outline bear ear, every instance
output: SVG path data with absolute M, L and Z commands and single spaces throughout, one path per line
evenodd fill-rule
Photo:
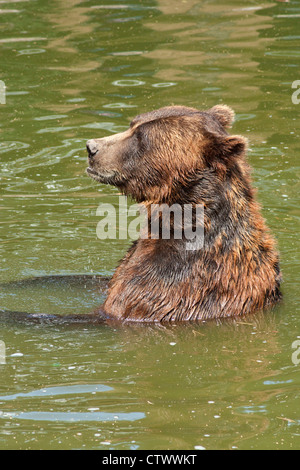
M 209 113 L 213 115 L 214 118 L 218 120 L 220 124 L 224 127 L 231 127 L 233 123 L 235 118 L 235 114 L 234 112 L 229 106 L 225 105 L 217 105 L 215 106 L 209 110 Z
M 247 139 L 242 136 L 236 135 L 230 135 L 225 137 L 210 133 L 203 153 L 206 163 L 209 167 L 213 167 L 221 169 L 229 168 L 236 163 L 238 159 L 243 157 L 248 147 L 248 143 Z
M 245 137 L 238 135 L 231 135 L 233 136 L 229 136 L 224 139 L 221 145 L 221 156 L 226 160 L 228 160 L 233 157 L 238 157 L 245 153 L 248 147 L 248 141 Z

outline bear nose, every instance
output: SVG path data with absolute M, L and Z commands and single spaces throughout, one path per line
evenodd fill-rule
M 98 151 L 98 147 L 96 141 L 92 139 L 92 140 L 87 141 L 87 143 L 86 145 L 89 156 L 89 157 L 93 157 L 97 152 Z

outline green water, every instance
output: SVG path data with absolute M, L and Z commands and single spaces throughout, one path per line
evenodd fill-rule
M 100 303 L 103 296 L 93 275 L 110 276 L 130 243 L 125 240 L 99 240 L 96 236 L 96 209 L 101 201 L 117 204 L 119 195 L 115 188 L 98 185 L 85 176 L 85 143 L 88 138 L 102 137 L 124 129 L 136 114 L 170 104 L 181 104 L 205 109 L 224 102 L 235 109 L 237 117 L 233 132 L 248 137 L 251 149 L 249 158 L 264 215 L 278 241 L 284 278 L 282 303 L 272 311 L 234 322 L 164 327 L 130 327 L 115 329 L 104 326 L 33 324 L 0 321 L 0 357 L 5 364 L 0 365 L 0 449 L 194 449 L 196 445 L 208 449 L 300 449 L 300 364 L 293 343 L 300 339 L 299 282 L 299 182 L 300 170 L 299 117 L 300 105 L 292 103 L 292 82 L 300 79 L 299 2 L 225 0 L 221 1 L 126 1 L 33 0 L 13 2 L 6 0 L 0 2 L 0 79 L 7 85 L 6 104 L 0 104 L 0 257 L 0 310 L 54 313 L 89 312 Z

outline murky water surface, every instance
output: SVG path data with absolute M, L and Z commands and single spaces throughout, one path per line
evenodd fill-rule
M 96 184 L 85 175 L 85 140 L 109 135 L 124 129 L 136 114 L 168 104 L 182 104 L 204 109 L 224 102 L 235 109 L 237 117 L 233 132 L 247 136 L 252 150 L 249 156 L 258 193 L 265 217 L 278 240 L 284 277 L 284 300 L 274 311 L 234 322 L 164 327 L 129 327 L 117 329 L 93 325 L 25 324 L 7 320 L 0 322 L 0 449 L 193 449 L 198 446 L 208 449 L 295 449 L 300 447 L 300 351 L 299 280 L 299 154 L 299 105 L 292 103 L 292 82 L 300 79 L 299 2 L 225 0 L 221 1 L 116 1 L 42 0 L 14 1 L 2 0 L 0 6 L 0 79 L 6 83 L 6 104 L 0 104 L 0 235 L 1 277 L 0 310 L 54 313 L 89 313 L 103 298 L 94 275 L 110 276 L 128 247 L 127 240 L 99 240 L 96 236 L 96 210 L 100 202 L 118 203 L 117 189 Z

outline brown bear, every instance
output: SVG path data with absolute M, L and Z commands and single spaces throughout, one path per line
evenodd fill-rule
M 169 106 L 137 116 L 126 131 L 113 136 L 87 141 L 89 167 L 86 172 L 98 182 L 113 185 L 148 208 L 154 204 L 190 204 L 194 207 L 202 203 L 204 209 L 204 245 L 195 250 L 188 250 L 186 238 L 176 239 L 171 231 L 170 239 L 156 238 L 141 238 L 133 244 L 112 277 L 103 309 L 108 318 L 124 321 L 145 322 L 196 321 L 243 315 L 271 306 L 281 298 L 280 287 L 281 276 L 278 257 L 274 241 L 263 219 L 252 188 L 249 165 L 246 160 L 247 142 L 245 138 L 237 135 L 229 135 L 226 129 L 232 125 L 234 118 L 232 109 L 224 105 L 218 105 L 206 111 L 182 106 Z

